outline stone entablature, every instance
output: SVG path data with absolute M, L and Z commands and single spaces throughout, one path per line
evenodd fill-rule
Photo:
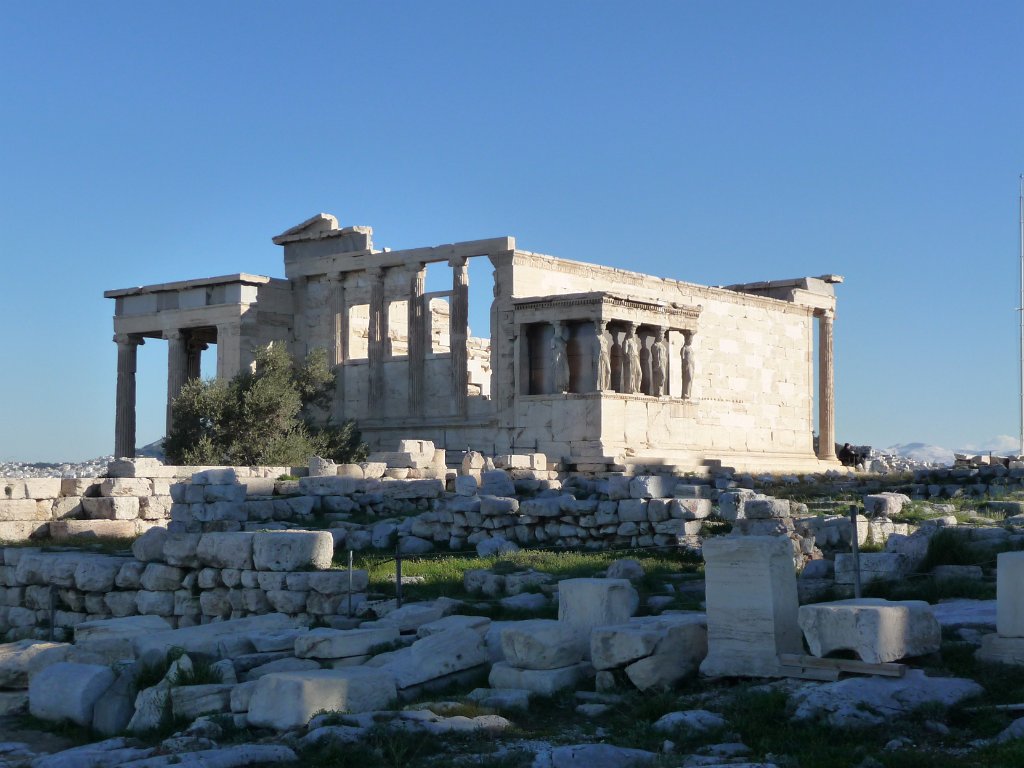
M 479 449 L 491 454 L 543 452 L 554 459 L 591 467 L 644 461 L 696 467 L 708 461 L 749 468 L 821 469 L 812 443 L 816 415 L 823 434 L 821 459 L 833 466 L 834 404 L 832 331 L 837 275 L 712 288 L 518 250 L 514 237 L 501 237 L 396 251 L 374 248 L 370 227 L 340 227 L 335 217 L 321 213 L 273 239 L 284 248 L 285 280 L 243 275 L 107 292 L 119 302 L 114 321 L 119 345 L 116 453 L 130 456 L 134 442 L 135 346 L 148 338 L 166 338 L 169 349 L 168 402 L 198 370 L 197 344 L 218 344 L 218 376 L 227 377 L 251 364 L 258 345 L 282 341 L 297 358 L 322 347 L 337 372 L 334 419 L 356 418 L 372 449 L 388 450 L 412 433 L 449 450 Z M 469 261 L 486 257 L 493 274 L 490 332 L 484 339 L 471 337 L 469 327 Z M 425 291 L 427 265 L 451 271 L 451 290 Z M 223 298 L 226 302 L 182 309 L 184 295 Z M 821 342 L 815 351 L 813 321 L 818 320 Z M 822 373 L 816 382 L 814 355 Z

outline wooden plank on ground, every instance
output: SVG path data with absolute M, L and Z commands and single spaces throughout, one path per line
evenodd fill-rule
M 786 665 L 780 665 L 779 670 L 780 675 L 784 677 L 808 680 L 830 682 L 836 682 L 839 678 L 839 670 L 835 669 L 831 669 L 809 668 L 800 666 Z
M 780 665 L 810 669 L 822 669 L 855 674 L 875 675 L 891 677 L 903 677 L 907 669 L 906 665 L 897 663 L 870 663 L 857 660 L 825 658 L 821 658 L 797 654 L 779 654 Z

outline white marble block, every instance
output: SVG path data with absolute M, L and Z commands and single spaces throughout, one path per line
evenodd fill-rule
M 352 667 L 335 670 L 314 670 L 299 672 L 274 673 L 261 677 L 254 686 L 249 703 L 248 722 L 252 725 L 284 730 L 305 726 L 313 715 L 321 711 L 333 711 L 355 713 L 387 708 L 398 695 L 393 677 L 385 671 L 361 667 Z
M 1024 551 L 1018 552 L 1004 552 L 997 555 L 997 633 L 1003 637 L 1024 637 Z
M 700 668 L 702 674 L 710 676 L 774 676 L 778 674 L 778 655 L 782 653 L 801 653 L 803 648 L 798 621 L 798 597 L 791 542 L 787 537 L 723 536 L 706 539 L 704 543 L 708 653 Z
M 823 657 L 836 650 L 853 650 L 862 661 L 870 663 L 885 663 L 938 651 L 941 644 L 941 631 L 928 603 L 921 601 L 889 601 L 877 598 L 863 598 L 806 605 L 799 607 L 799 622 L 812 656 Z
M 590 634 L 594 627 L 626 623 L 639 607 L 639 595 L 628 579 L 577 578 L 559 581 L 559 599 L 558 620 L 572 627 L 585 643 L 586 652 L 589 657 Z

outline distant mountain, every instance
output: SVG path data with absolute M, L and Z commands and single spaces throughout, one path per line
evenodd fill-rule
M 949 465 L 953 464 L 955 460 L 954 454 L 952 450 L 938 446 L 917 442 L 894 445 L 884 449 L 883 453 L 893 454 L 920 462 Z
M 164 437 L 142 447 L 136 448 L 136 457 L 155 458 L 162 461 L 164 460 L 164 454 L 163 447 Z

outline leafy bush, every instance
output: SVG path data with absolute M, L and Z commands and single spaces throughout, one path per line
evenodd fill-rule
M 330 411 L 335 379 L 323 350 L 314 350 L 300 367 L 295 364 L 282 345 L 273 344 L 256 352 L 255 371 L 245 369 L 230 380 L 192 380 L 186 384 L 172 406 L 172 425 L 164 445 L 167 460 L 176 465 L 304 465 L 313 454 L 344 463 L 364 460 L 367 450 L 352 420 L 337 426 L 323 416 Z

